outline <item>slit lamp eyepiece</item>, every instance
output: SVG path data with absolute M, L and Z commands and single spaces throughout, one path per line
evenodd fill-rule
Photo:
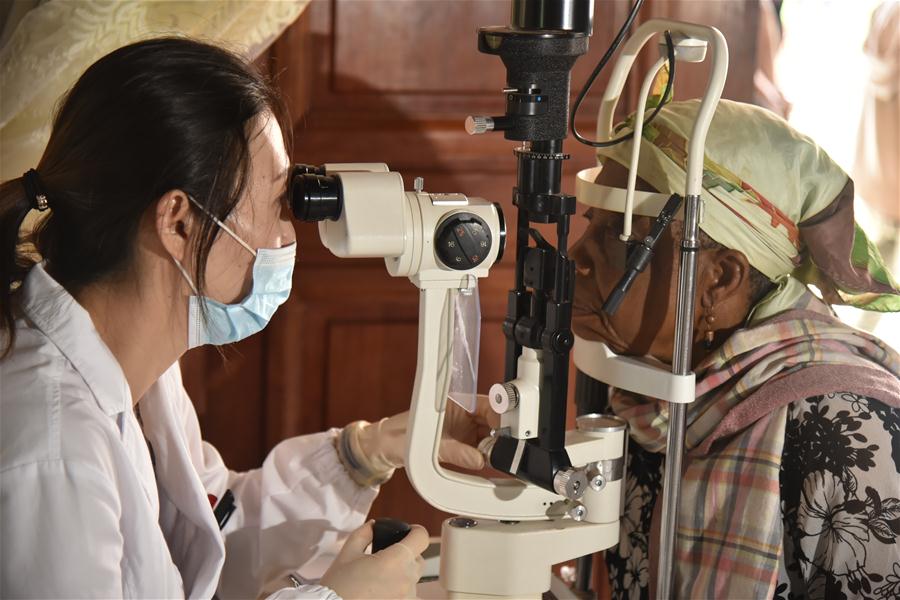
M 340 178 L 332 175 L 327 175 L 324 166 L 316 166 L 300 164 L 294 166 L 291 172 L 288 187 L 288 192 L 291 209 L 295 218 L 305 222 L 317 222 L 327 220 L 335 221 L 339 219 L 343 210 L 344 199 Z

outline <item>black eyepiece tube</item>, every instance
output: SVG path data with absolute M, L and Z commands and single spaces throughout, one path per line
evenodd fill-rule
M 680 206 L 683 199 L 679 194 L 673 194 L 669 198 L 655 221 L 648 235 L 631 249 L 626 260 L 626 270 L 619 282 L 611 292 L 601 309 L 608 315 L 612 315 L 616 312 L 625 296 L 639 273 L 643 272 L 653 255 L 653 249 L 664 231 L 668 226 Z
M 307 165 L 296 165 L 292 170 L 288 187 L 289 198 L 292 211 L 296 219 L 307 222 L 316 222 L 328 219 L 335 220 L 340 218 L 343 206 L 343 192 L 339 177 L 326 175 L 324 167 L 314 167 Z
M 292 171 L 292 175 L 303 174 L 307 174 L 326 175 L 326 169 L 324 165 L 319 166 L 306 164 L 295 164 Z

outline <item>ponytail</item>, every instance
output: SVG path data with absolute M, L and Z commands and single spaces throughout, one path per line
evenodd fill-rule
M 15 339 L 13 303 L 13 293 L 35 262 L 33 258 L 20 250 L 19 234 L 23 221 L 33 207 L 43 211 L 47 208 L 47 197 L 43 190 L 36 172 L 33 169 L 21 177 L 0 184 L 0 358 L 5 357 L 11 349 Z

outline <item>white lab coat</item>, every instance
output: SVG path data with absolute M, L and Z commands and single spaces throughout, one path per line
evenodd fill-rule
M 38 265 L 28 275 L 22 290 L 16 340 L 12 353 L 0 363 L 0 597 L 209 598 L 218 592 L 220 598 L 256 596 L 261 587 L 275 578 L 324 558 L 348 532 L 362 524 L 378 490 L 356 485 L 339 462 L 333 443 L 335 431 L 286 439 L 272 450 L 261 468 L 241 474 L 227 469 L 215 448 L 202 441 L 196 413 L 182 385 L 179 367 L 173 364 L 140 401 L 144 434 L 133 411 L 130 392 L 124 373 L 93 327 L 89 314 Z M 223 531 L 219 532 L 208 495 L 219 498 L 231 488 L 237 507 Z M 278 598 L 336 598 L 328 588 L 311 585 L 277 591 Z

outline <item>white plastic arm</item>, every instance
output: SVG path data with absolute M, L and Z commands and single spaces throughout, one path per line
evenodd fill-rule
M 625 210 L 623 220 L 623 230 L 620 239 L 627 242 L 631 239 L 633 205 L 640 151 L 642 131 L 646 104 L 650 89 L 660 69 L 667 61 L 667 57 L 660 57 L 649 71 L 645 77 L 640 91 L 636 113 L 634 119 L 632 154 L 630 162 L 626 192 Z
M 418 354 L 419 358 L 411 406 L 406 468 L 408 476 L 417 493 L 433 506 L 446 512 L 487 519 L 524 520 L 545 519 L 548 506 L 562 498 L 536 486 L 513 479 L 493 480 L 446 470 L 439 464 L 438 455 L 449 381 L 447 363 L 449 359 L 452 340 L 452 327 L 448 320 L 457 290 L 439 287 L 429 287 L 420 290 Z

